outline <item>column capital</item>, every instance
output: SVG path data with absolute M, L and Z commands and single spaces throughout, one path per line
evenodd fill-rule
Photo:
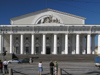
M 54 33 L 52 34 L 57 35 L 59 33 Z
M 20 35 L 24 35 L 26 33 L 19 33 Z
M 42 33 L 42 35 L 46 35 L 48 33 Z
M 76 33 L 76 35 L 80 35 L 82 33 Z
M 12 33 L 8 35 L 14 35 Z
M 35 33 L 31 33 L 31 35 L 35 35 Z
M 68 35 L 70 33 L 65 33 L 65 35 Z
M 87 33 L 87 35 L 91 35 L 91 33 Z

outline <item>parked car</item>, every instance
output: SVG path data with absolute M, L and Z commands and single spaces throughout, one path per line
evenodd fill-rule
M 19 60 L 11 59 L 13 60 L 8 60 L 8 63 L 21 63 L 22 61 L 18 59 Z
M 29 63 L 29 58 L 24 58 L 22 61 L 22 63 Z
M 95 66 L 100 68 L 100 57 L 96 57 L 94 61 L 95 62 Z

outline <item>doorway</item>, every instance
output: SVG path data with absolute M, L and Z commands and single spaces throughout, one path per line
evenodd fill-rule
M 18 54 L 19 54 L 19 47 L 16 47 L 16 49 L 15 53 Z
M 46 47 L 46 54 L 51 54 L 50 49 L 50 47 Z
M 39 47 L 36 47 L 36 54 L 39 54 Z
M 29 54 L 29 47 L 26 47 L 26 54 Z

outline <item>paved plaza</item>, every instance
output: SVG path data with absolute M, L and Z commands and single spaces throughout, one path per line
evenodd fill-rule
M 78 75 L 99 75 L 100 73 L 100 69 L 96 67 L 95 66 L 93 62 L 58 62 L 59 66 L 60 69 L 61 67 L 63 71 L 62 72 L 63 75 L 69 75 L 67 74 Z M 14 71 L 13 75 L 38 75 L 38 62 L 34 62 L 31 64 L 9 64 L 9 66 L 8 67 L 13 69 L 14 70 L 13 73 Z M 42 75 L 49 75 L 49 62 L 43 62 L 43 70 Z M 8 75 L 7 73 L 6 75 Z

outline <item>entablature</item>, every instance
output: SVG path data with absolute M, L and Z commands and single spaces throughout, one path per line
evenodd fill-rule
M 73 34 L 78 33 L 84 33 L 82 34 L 87 33 L 95 34 L 100 33 L 100 25 L 73 25 L 59 24 L 54 24 L 56 23 L 52 24 L 54 23 L 50 24 L 47 23 L 46 25 L 44 24 L 30 25 L 17 25 L 19 26 L 15 25 L 0 25 L 0 33 L 4 33 L 8 34 L 13 33 L 75 33 Z

